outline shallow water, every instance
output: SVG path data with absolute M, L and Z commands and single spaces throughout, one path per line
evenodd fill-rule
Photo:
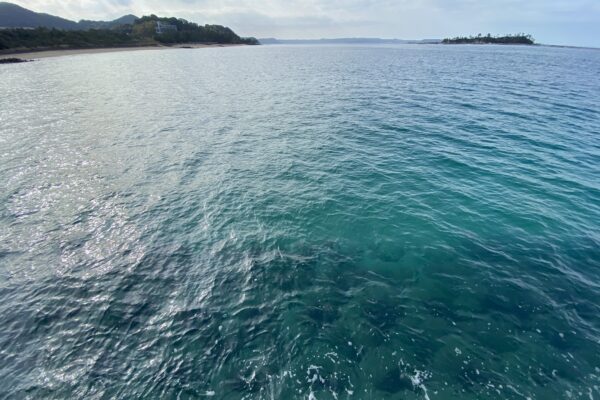
M 600 51 L 500 46 L 404 46 L 392 47 L 278 46 L 152 51 L 74 56 L 0 68 L 0 398 L 325 399 L 600 399 Z

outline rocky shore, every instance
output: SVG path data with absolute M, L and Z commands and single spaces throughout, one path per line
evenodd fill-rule
M 24 59 L 12 57 L 13 58 L 0 58 L 0 64 L 5 64 L 24 63 L 32 61 L 30 60 Z

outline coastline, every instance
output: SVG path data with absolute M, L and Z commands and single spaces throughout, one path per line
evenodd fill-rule
M 245 44 L 229 44 L 207 43 L 192 43 L 190 44 L 183 44 L 170 46 L 160 45 L 121 47 L 90 48 L 78 49 L 59 49 L 37 50 L 11 51 L 4 53 L 0 53 L 0 59 L 5 59 L 17 57 L 30 60 L 77 55 L 94 54 L 117 52 L 134 51 L 164 50 L 171 49 L 195 49 L 206 48 L 245 46 Z

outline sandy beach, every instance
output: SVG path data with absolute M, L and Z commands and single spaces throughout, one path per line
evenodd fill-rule
M 76 55 L 131 51 L 142 51 L 176 49 L 189 49 L 210 48 L 223 47 L 242 46 L 238 44 L 212 44 L 201 43 L 197 44 L 185 44 L 170 46 L 151 46 L 129 47 L 100 48 L 80 49 L 49 50 L 26 52 L 17 52 L 0 54 L 0 59 L 13 58 L 17 57 L 22 59 L 33 60 L 54 57 L 59 57 Z

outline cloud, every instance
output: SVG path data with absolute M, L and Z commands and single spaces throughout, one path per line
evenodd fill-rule
M 73 19 L 111 19 L 127 13 L 142 15 L 153 14 L 182 17 L 200 23 L 217 23 L 229 25 L 241 34 L 262 37 L 273 36 L 285 38 L 310 38 L 352 36 L 390 37 L 405 38 L 440 37 L 483 32 L 502 33 L 521 31 L 531 33 L 541 41 L 564 44 L 600 45 L 600 0 L 507 0 L 282 0 L 66 0 L 15 0 L 19 4 L 32 9 L 59 15 Z

